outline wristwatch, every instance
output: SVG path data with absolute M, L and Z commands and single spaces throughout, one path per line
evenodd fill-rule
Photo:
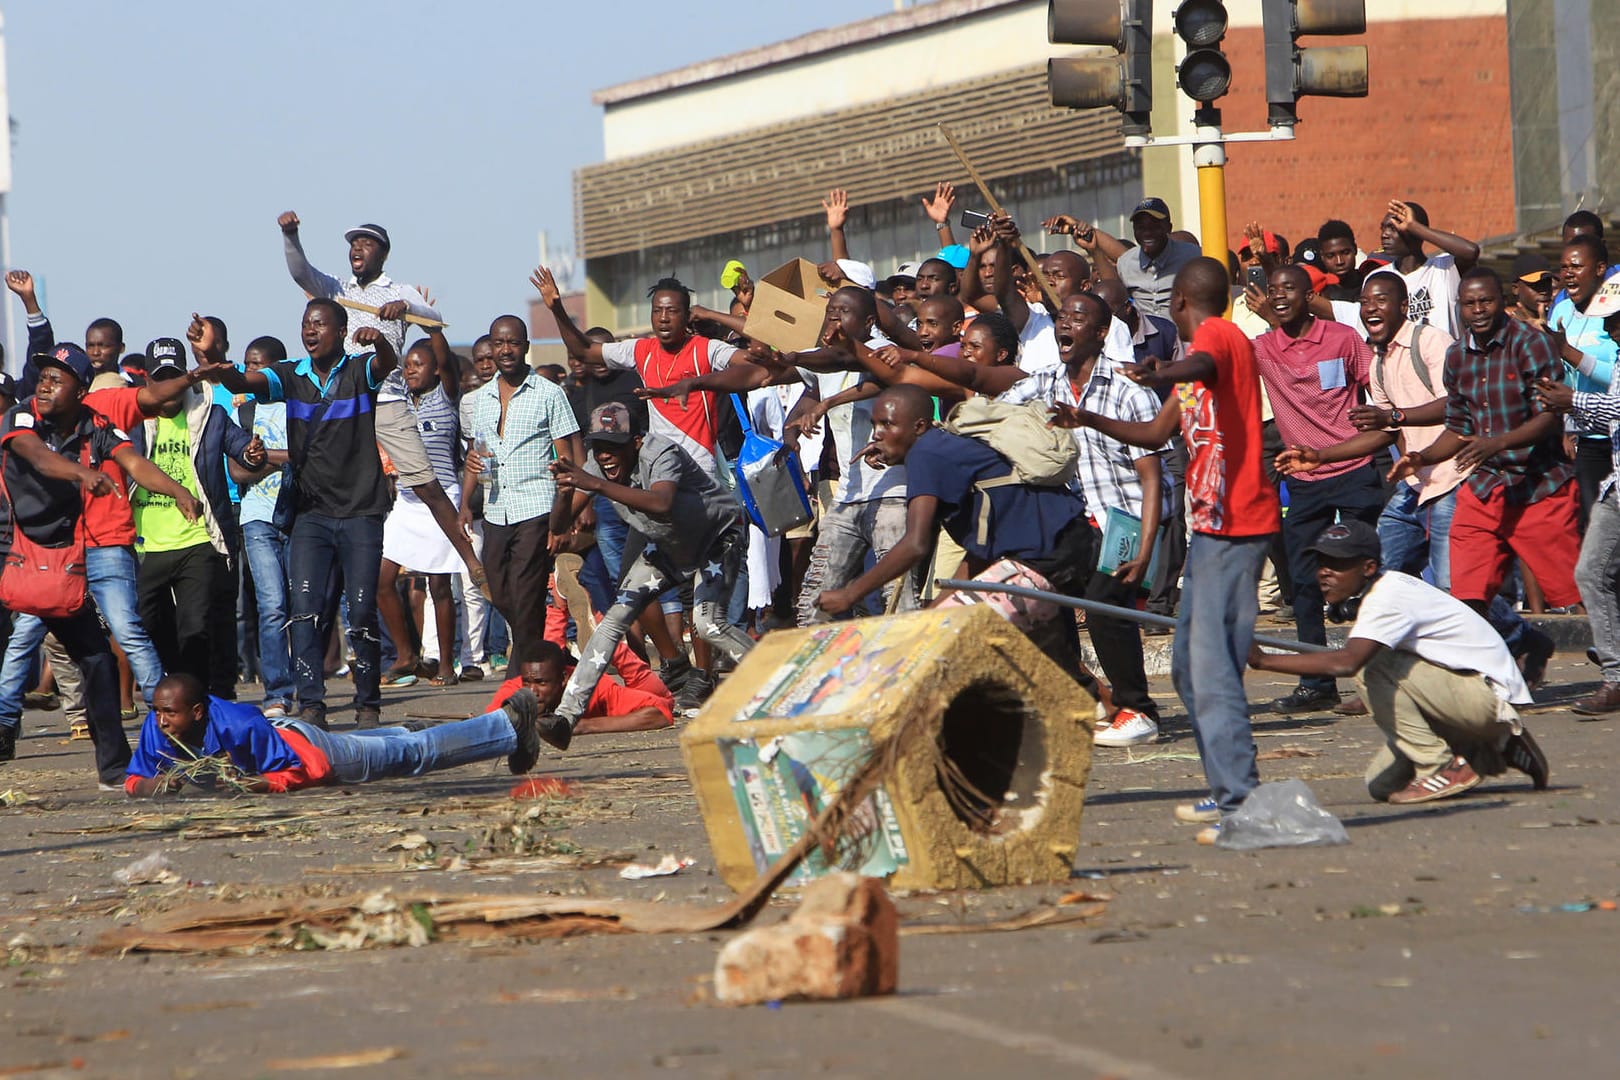
M 1391 408 L 1390 413 L 1391 423 L 1395 426 L 1403 426 L 1405 421 L 1405 414 L 1403 410 L 1399 408 Z

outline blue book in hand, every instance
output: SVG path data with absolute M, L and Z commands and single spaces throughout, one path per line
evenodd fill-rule
M 1142 538 L 1142 524 L 1140 519 L 1114 507 L 1108 507 L 1102 527 L 1102 540 L 1099 547 L 1097 568 L 1100 572 L 1111 575 L 1123 564 L 1134 560 L 1139 555 Z M 1146 589 L 1157 579 L 1162 558 L 1163 544 L 1156 544 L 1148 570 L 1139 583 L 1140 587 Z

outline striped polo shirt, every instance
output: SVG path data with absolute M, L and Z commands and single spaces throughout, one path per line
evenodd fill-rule
M 440 385 L 433 388 L 419 398 L 408 396 L 406 400 L 413 413 L 434 476 L 453 504 L 460 505 L 460 489 L 456 475 L 456 457 L 459 428 L 458 412 Z M 402 502 L 421 503 L 413 489 L 403 488 L 398 496 Z
M 378 387 L 371 382 L 370 362 L 373 354 L 346 355 L 336 362 L 323 382 L 313 368 L 311 358 L 285 361 L 263 369 L 270 386 L 268 401 L 286 401 L 287 446 L 297 488 L 298 510 L 332 517 L 385 516 L 390 508 L 390 498 L 375 440 L 375 405 Z

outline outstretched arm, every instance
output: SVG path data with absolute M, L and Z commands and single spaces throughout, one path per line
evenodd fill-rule
M 1173 397 L 1164 402 L 1154 420 L 1146 422 L 1123 421 L 1063 404 L 1053 405 L 1052 426 L 1067 428 L 1088 426 L 1115 440 L 1129 445 L 1155 450 L 1162 449 L 1175 432 L 1180 420 L 1179 401 Z
M 931 495 L 914 495 L 907 500 L 906 533 L 873 567 L 842 589 L 823 591 L 816 599 L 817 607 L 831 614 L 840 614 L 849 610 L 864 596 L 907 573 L 928 556 L 933 536 L 938 499 Z
M 194 312 L 186 334 L 192 348 L 196 365 L 186 378 L 173 381 L 184 384 L 193 376 L 200 380 L 216 383 L 234 394 L 269 395 L 272 384 L 263 371 L 246 372 L 225 361 L 220 351 L 214 326 Z M 145 414 L 145 399 L 137 399 L 142 401 L 142 409 Z
M 844 230 L 848 208 L 847 192 L 841 188 L 834 188 L 822 202 L 829 231 L 831 253 L 834 260 L 849 259 L 850 255 Z

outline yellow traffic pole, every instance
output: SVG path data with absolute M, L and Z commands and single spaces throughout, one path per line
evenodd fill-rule
M 1220 110 L 1206 106 L 1195 113 L 1194 161 L 1197 172 L 1201 224 L 1200 237 L 1203 254 L 1227 266 L 1229 252 L 1224 171 L 1226 156 L 1220 123 Z

